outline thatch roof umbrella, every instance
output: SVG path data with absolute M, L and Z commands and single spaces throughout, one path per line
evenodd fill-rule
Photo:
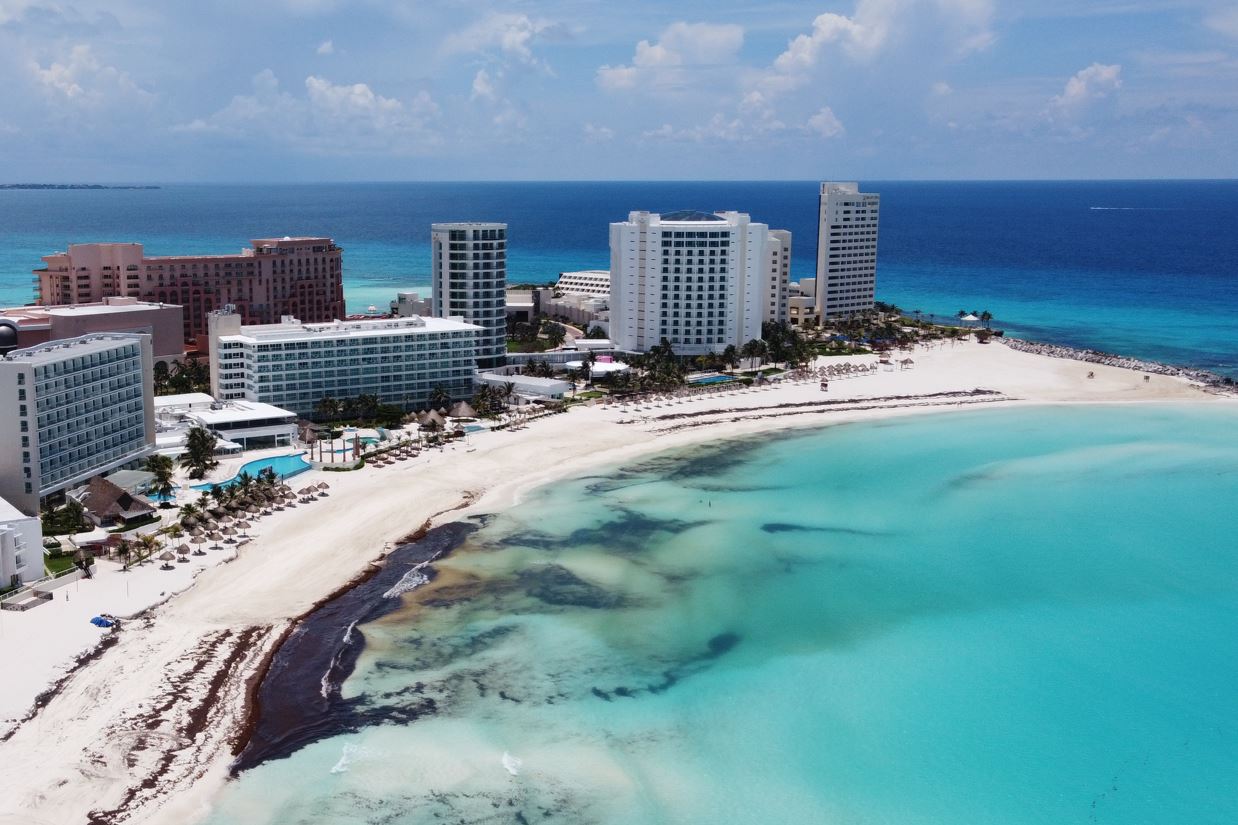
M 213 543 L 211 549 L 217 550 L 222 548 L 219 543 L 223 538 L 222 534 L 218 532 L 211 532 L 209 537 Z
M 188 561 L 187 556 L 190 552 L 190 548 L 188 544 L 182 543 L 176 547 L 175 551 L 178 557 L 178 561 L 183 563 Z
M 165 551 L 157 557 L 157 558 L 165 563 L 159 568 L 165 570 L 170 570 L 174 569 L 172 565 L 168 563 L 176 558 L 170 551 Z
M 197 518 L 193 516 L 186 516 L 180 519 L 181 525 L 186 528 L 192 528 L 199 524 L 199 522 Z
M 461 400 L 452 405 L 448 414 L 450 417 L 463 418 L 476 418 L 478 413 L 465 401 Z
M 249 537 L 246 531 L 252 526 L 248 520 L 241 520 L 236 523 L 236 527 L 241 531 L 239 535 L 243 538 L 249 538 Z
M 228 526 L 223 529 L 222 533 L 226 538 L 224 539 L 225 543 L 235 543 L 235 541 L 232 537 L 237 535 L 238 531 L 232 526 Z
M 195 537 L 199 537 L 204 536 L 206 531 L 200 526 L 196 526 L 189 531 L 189 535 Z
M 246 512 L 251 515 L 259 514 L 259 507 L 255 503 L 251 503 L 250 505 L 246 507 Z

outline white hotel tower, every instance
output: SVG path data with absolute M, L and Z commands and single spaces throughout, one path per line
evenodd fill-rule
M 95 476 L 142 459 L 154 450 L 155 428 L 153 409 L 153 356 L 149 334 L 97 333 L 12 351 L 0 358 L 0 496 L 28 516 L 38 515 L 41 498 L 84 482 Z
M 872 309 L 874 305 L 876 276 L 879 208 L 880 195 L 860 193 L 857 182 L 822 182 L 820 190 L 819 226 L 815 308 L 818 318 L 843 316 Z
M 790 233 L 770 230 L 765 224 L 751 222 L 747 214 L 732 212 L 713 213 L 684 211 L 663 214 L 635 211 L 627 221 L 610 224 L 611 269 L 610 334 L 619 349 L 644 352 L 668 338 L 678 355 L 696 355 L 722 351 L 729 345 L 738 345 L 761 337 L 761 321 L 786 319 L 784 247 L 789 261 Z
M 434 315 L 441 318 L 462 317 L 467 322 L 483 328 L 477 340 L 477 368 L 486 369 L 503 366 L 506 355 L 506 239 L 507 225 L 503 223 L 434 223 L 431 232 L 432 254 L 432 298 Z

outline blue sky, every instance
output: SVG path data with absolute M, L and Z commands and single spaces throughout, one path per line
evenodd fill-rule
M 0 0 L 0 181 L 273 181 L 465 179 L 686 179 L 1238 177 L 1238 2 L 1137 0 L 847 0 L 843 2 L 649 2 L 645 0 L 471 3 L 460 0 L 203 0 L 194 4 L 125 0 Z

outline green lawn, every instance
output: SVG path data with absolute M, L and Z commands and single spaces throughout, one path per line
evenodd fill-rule
M 74 558 L 70 555 L 63 555 L 58 557 L 54 557 L 44 556 L 44 563 L 46 575 L 54 575 L 74 567 Z

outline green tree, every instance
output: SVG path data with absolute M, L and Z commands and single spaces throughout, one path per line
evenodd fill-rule
M 154 475 L 152 486 L 154 493 L 162 499 L 160 506 L 166 509 L 172 506 L 171 499 L 173 488 L 172 480 L 175 467 L 172 457 L 160 454 L 155 454 L 148 457 L 144 464 L 144 469 Z
M 434 409 L 440 409 L 447 406 L 451 400 L 450 393 L 441 385 L 436 385 L 431 391 L 429 397 L 430 406 Z
M 340 418 L 341 410 L 341 402 L 329 394 L 321 398 L 315 403 L 314 410 L 316 418 L 322 422 L 336 421 Z
M 980 320 L 984 325 L 985 329 L 989 329 L 992 318 L 992 314 L 986 309 L 979 316 Z
M 186 440 L 186 451 L 180 458 L 181 464 L 189 470 L 190 479 L 201 479 L 205 477 L 206 473 L 218 466 L 218 462 L 214 457 L 217 441 L 216 437 L 211 431 L 199 426 L 195 426 L 188 432 Z
M 548 320 L 542 322 L 541 329 L 541 334 L 545 336 L 550 347 L 553 348 L 559 347 L 564 342 L 566 335 L 566 328 L 561 324 Z

